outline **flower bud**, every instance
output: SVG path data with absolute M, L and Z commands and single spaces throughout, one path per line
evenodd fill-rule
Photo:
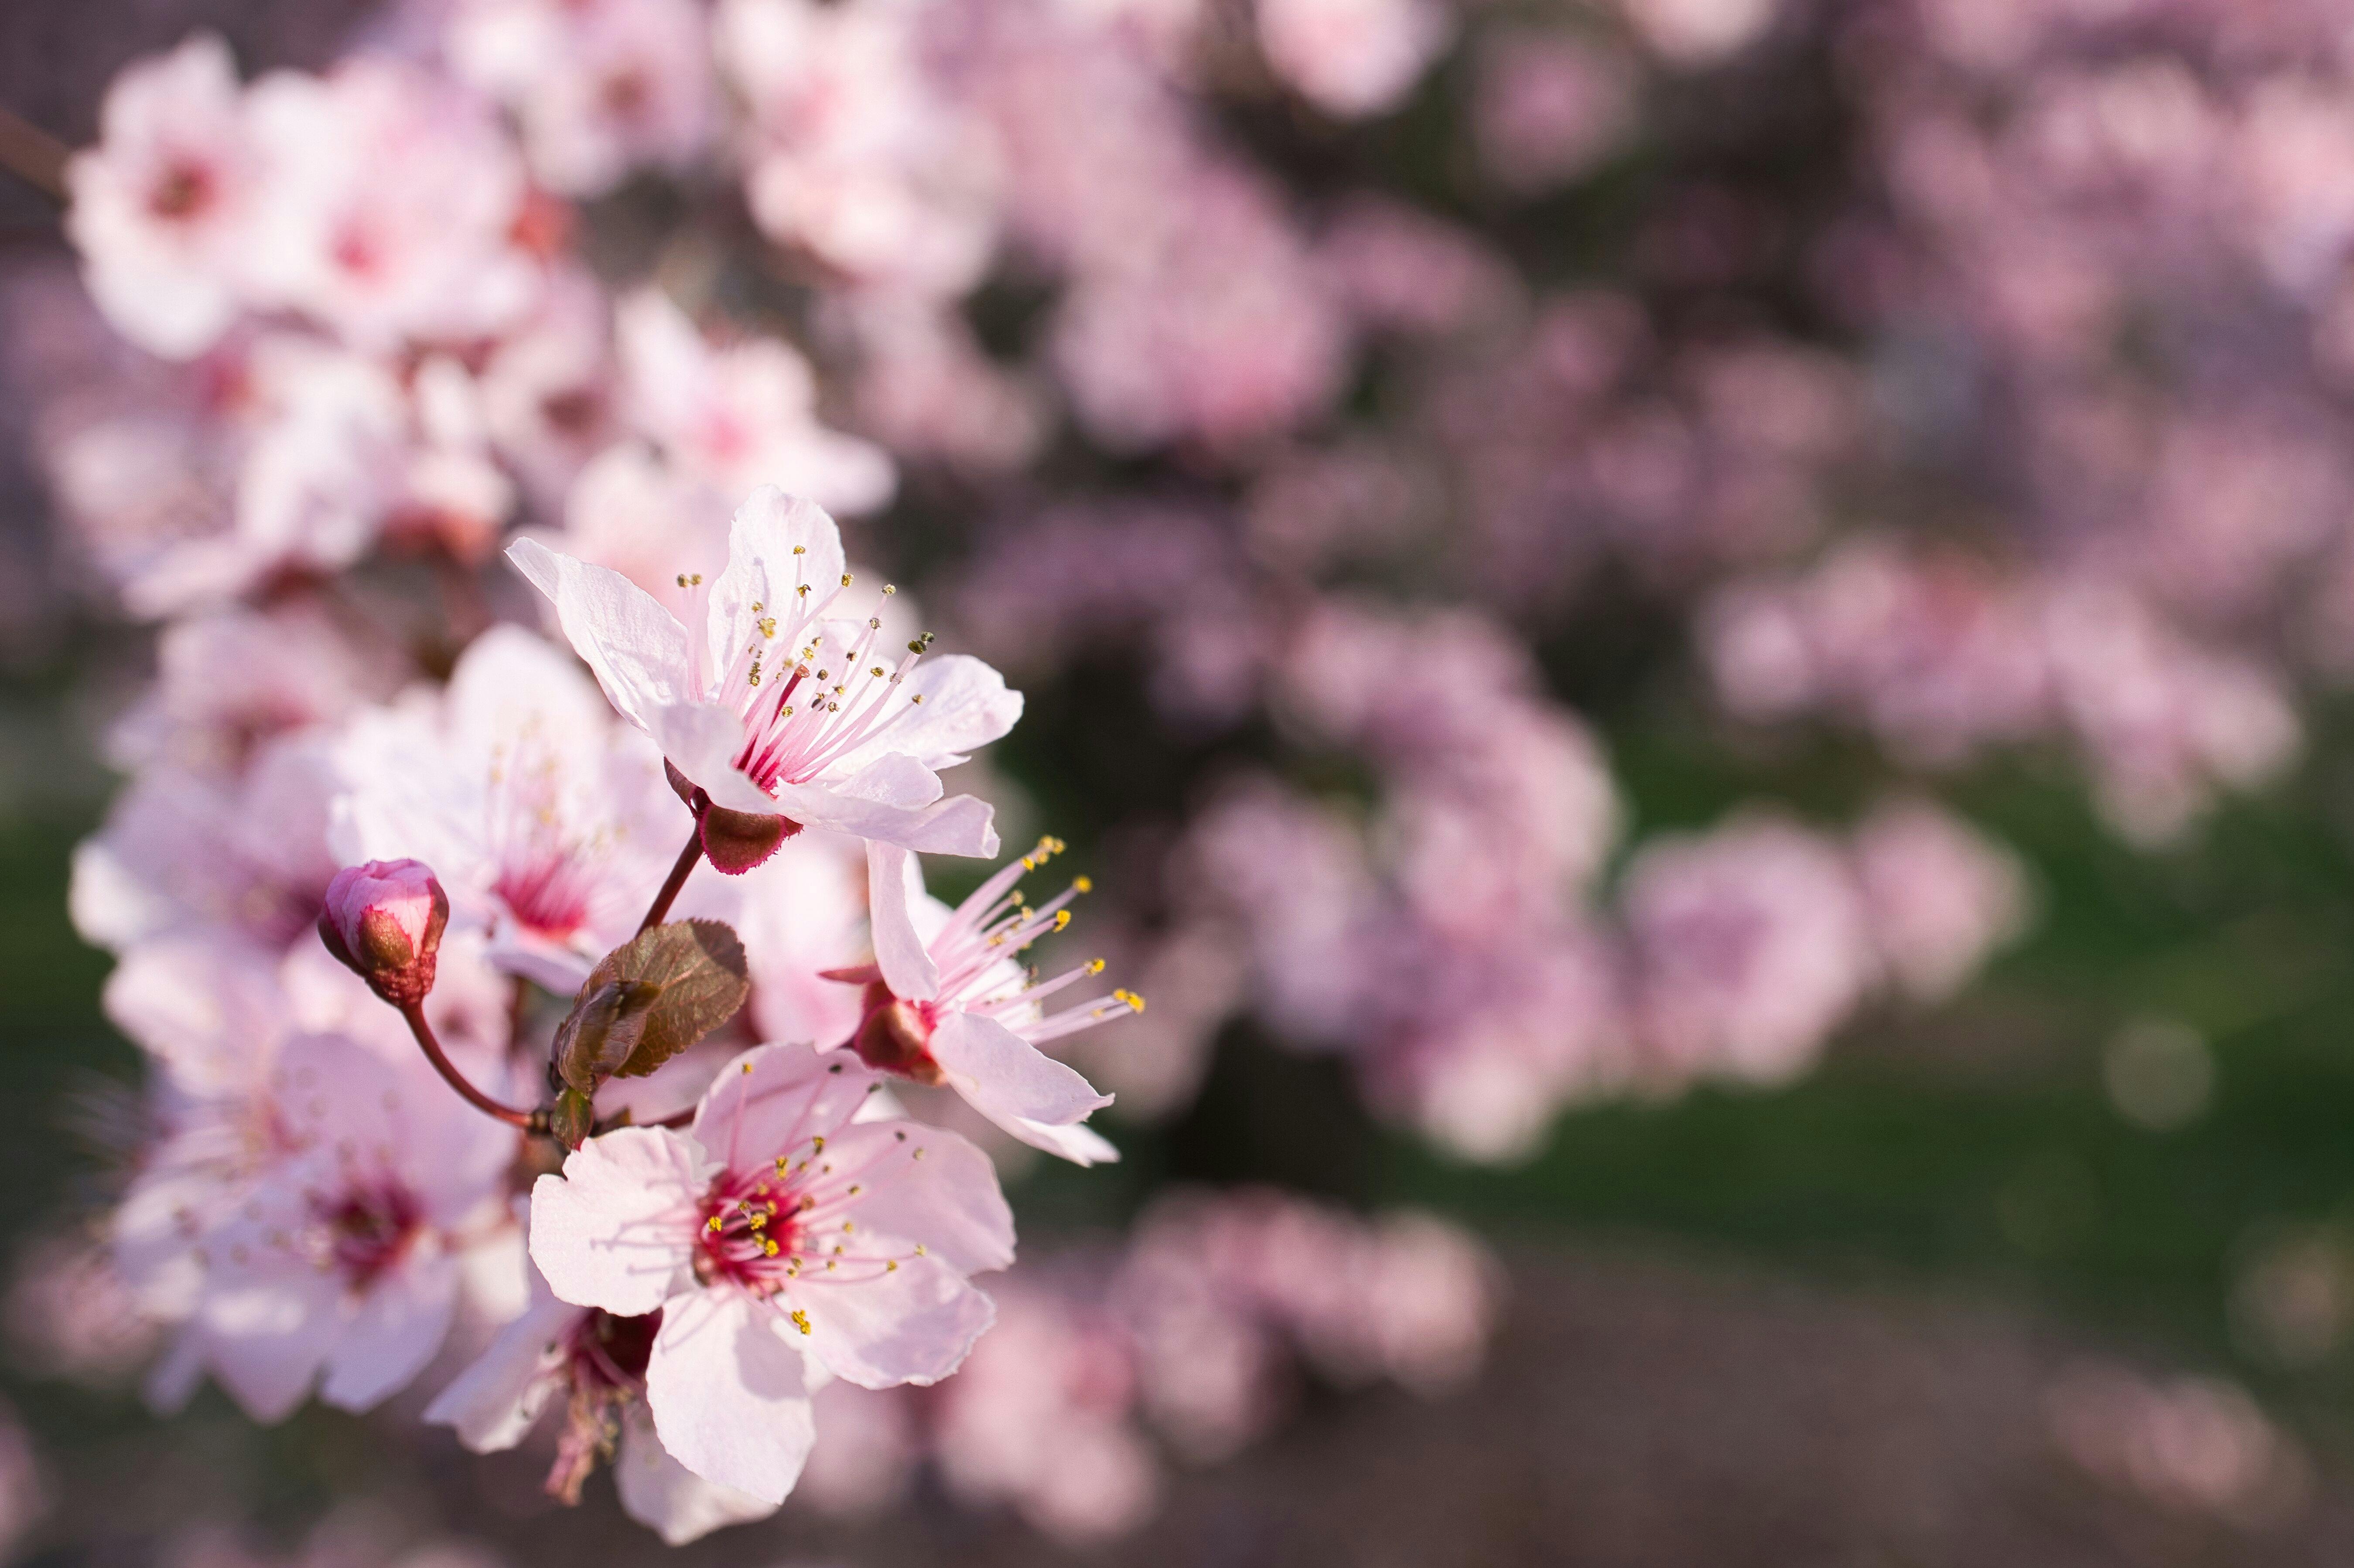
M 446 894 L 428 866 L 415 860 L 368 863 L 339 871 L 329 885 L 318 929 L 329 952 L 365 979 L 376 995 L 398 1007 L 421 1001 L 434 985 L 438 948 L 451 910 Z

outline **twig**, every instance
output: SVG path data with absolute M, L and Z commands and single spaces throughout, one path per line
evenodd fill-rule
M 698 823 L 648 910 L 638 930 L 642 933 L 663 922 L 689 875 L 702 858 L 703 845 Z
M 0 165 L 62 206 L 69 200 L 64 171 L 70 154 L 66 144 L 5 109 L 0 109 Z
M 493 1118 L 525 1131 L 541 1132 L 546 1129 L 539 1115 L 510 1107 L 484 1094 L 464 1077 L 446 1055 L 424 1013 L 421 1002 L 412 1002 L 399 1009 L 426 1056 L 451 1088 L 474 1107 Z

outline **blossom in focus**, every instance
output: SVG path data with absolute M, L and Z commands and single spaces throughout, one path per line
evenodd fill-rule
M 1086 1165 L 1118 1159 L 1117 1150 L 1081 1124 L 1093 1111 L 1110 1103 L 1073 1069 L 1039 1051 L 1038 1045 L 1144 1009 L 1142 998 L 1123 988 L 1047 1014 L 1043 999 L 1101 972 L 1101 960 L 1086 962 L 1042 982 L 1024 970 L 1017 957 L 1041 937 L 1066 928 L 1071 901 L 1088 887 L 1085 877 L 1035 908 L 1020 894 L 1019 883 L 1061 846 L 1048 839 L 1036 851 L 998 870 L 953 910 L 924 892 L 916 859 L 898 845 L 869 842 L 869 908 L 875 956 L 874 969 L 842 972 L 837 978 L 864 981 L 864 1018 L 850 1044 L 867 1066 L 921 1083 L 949 1086 L 984 1117 L 1022 1141 Z
M 676 771 L 725 810 L 856 834 L 935 853 L 992 854 L 997 847 L 990 807 L 970 797 L 945 798 L 936 770 L 965 760 L 964 752 L 1003 736 L 1019 715 L 1022 702 L 985 663 L 955 654 L 923 662 L 923 638 L 900 655 L 883 655 L 875 645 L 881 621 L 826 618 L 851 582 L 834 522 L 815 505 L 763 486 L 735 514 L 726 568 L 714 583 L 682 572 L 677 588 L 689 625 L 617 573 L 560 555 L 528 538 L 512 547 L 509 557 L 554 602 L 560 625 L 621 715 L 653 736 Z
M 1942 808 L 1924 799 L 1899 799 L 1881 803 L 1854 832 L 1852 853 L 1873 943 L 1893 979 L 1915 999 L 1928 1002 L 1943 1001 L 1974 976 L 1988 955 L 2019 935 L 2027 924 L 2031 904 L 2025 870 L 2015 855 Z
M 318 927 L 323 942 L 337 959 L 360 975 L 381 998 L 399 1007 L 419 1003 L 433 988 L 437 954 L 451 910 L 447 895 L 430 869 L 417 860 L 369 861 L 340 870 L 330 881 Z
M 527 1305 L 425 1410 L 426 1421 L 452 1427 L 467 1447 L 481 1454 L 513 1448 L 554 1406 L 564 1425 L 547 1486 L 550 1494 L 574 1504 L 599 1457 L 610 1460 L 623 1511 L 658 1532 L 668 1545 L 682 1545 L 722 1526 L 766 1517 L 777 1506 L 705 1480 L 673 1459 L 656 1436 L 646 1404 L 646 1372 L 663 1314 L 622 1317 L 558 1300 L 535 1266 L 529 1266 Z
M 1455 20 L 1447 7 L 1432 0 L 1257 0 L 1255 9 L 1259 44 L 1275 73 L 1319 108 L 1344 119 L 1363 118 L 1396 108 L 1451 38 Z
M 597 959 L 631 936 L 651 890 L 659 885 L 688 822 L 663 777 L 659 755 L 642 735 L 620 724 L 574 661 L 520 627 L 495 627 L 468 646 L 442 692 L 421 691 L 355 719 L 337 747 L 338 770 L 350 783 L 337 801 L 336 847 L 347 861 L 412 856 L 434 866 L 460 923 L 490 934 L 492 959 L 563 995 L 576 991 Z
M 662 1446 L 694 1475 L 770 1504 L 788 1495 L 815 1439 L 809 1392 L 828 1374 L 873 1389 L 933 1382 L 951 1374 L 993 1317 L 990 1302 L 966 1277 L 1013 1261 L 1013 1223 L 985 1155 L 951 1133 L 899 1120 L 851 1120 L 881 1081 L 844 1054 L 768 1044 L 724 1069 L 697 1108 L 690 1132 L 629 1127 L 591 1139 L 567 1158 L 563 1176 L 543 1176 L 533 1192 L 530 1253 L 559 1299 L 627 1318 L 662 1313 L 646 1367 L 647 1405 Z
M 1639 1025 L 1646 1044 L 1678 1075 L 1704 1074 L 1763 1083 L 1784 1081 L 1809 1065 L 1828 1037 L 1861 999 L 1872 979 L 1874 958 L 1863 907 L 1839 847 L 1792 821 L 1763 816 L 1734 821 L 1700 836 L 1664 836 L 1648 842 L 1628 869 L 1623 892 L 1624 914 L 1635 954 Z
M 111 326 L 143 348 L 175 360 L 193 357 L 216 342 L 239 313 L 244 270 L 251 262 L 259 171 L 233 60 L 226 45 L 214 34 L 196 34 L 169 54 L 136 62 L 114 79 L 101 110 L 101 142 L 69 164 L 68 232 L 83 259 L 85 282 Z

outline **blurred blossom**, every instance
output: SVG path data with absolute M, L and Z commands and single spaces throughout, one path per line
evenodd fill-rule
M 1808 1066 L 1862 996 L 1875 963 L 1866 911 L 1836 845 L 1791 821 L 1755 815 L 1697 836 L 1666 837 L 1649 842 L 1628 868 L 1623 895 L 1638 976 L 1638 1006 L 1643 1040 L 1672 1075 L 1706 1075 L 1762 1083 L 1784 1081 Z
M 12 1408 L 0 1404 L 0 1559 L 15 1560 L 50 1508 L 50 1482 L 31 1438 Z
M 1437 0 L 1257 0 L 1255 14 L 1260 46 L 1275 73 L 1319 108 L 1341 119 L 1359 118 L 1392 110 L 1406 96 L 1427 66 L 1448 43 L 1455 24 L 1448 7 Z
M 2063 1373 L 2046 1394 L 2047 1417 L 2054 1440 L 2066 1455 L 2094 1477 L 2173 1510 L 2247 1524 L 2269 1523 L 2302 1507 L 2311 1485 L 2311 1465 L 2295 1441 L 2266 1418 L 2243 1391 L 2229 1383 L 2203 1378 L 2158 1383 L 2112 1364 L 2084 1363 Z
M 1935 804 L 1918 799 L 1884 801 L 1857 828 L 1853 853 L 1872 941 L 1895 981 L 1917 1000 L 1942 1001 L 1972 978 L 1989 954 L 2021 933 L 2027 920 L 2030 902 L 2025 870 L 2016 857 Z
M 1351 199 L 1326 226 L 1316 259 L 1336 284 L 1358 322 L 1366 328 L 1416 334 L 1444 333 L 1507 314 L 1519 302 L 1522 288 L 1506 262 L 1472 234 L 1410 207 L 1369 196 Z
M 1670 63 L 1689 69 L 1712 65 L 1756 40 L 1773 26 L 1776 18 L 1777 0 L 1620 0 L 1621 7 L 1643 41 Z
M 681 168 L 699 154 L 713 127 L 716 108 L 706 25 L 695 0 L 599 0 L 585 6 L 558 0 L 466 0 L 451 18 L 448 45 L 451 61 L 467 81 L 512 107 L 522 127 L 524 149 L 535 176 L 551 190 L 571 196 L 596 196 L 610 188 L 637 165 Z
M 1480 43 L 1471 123 L 1483 171 L 1500 185 L 1513 191 L 1538 195 L 1569 185 L 1617 152 L 1635 131 L 1638 83 L 1632 63 L 1600 43 L 1569 33 L 1508 31 L 1489 34 Z
M 2325 1227 L 2295 1230 L 2265 1236 L 2245 1245 L 2229 1300 L 2232 1326 L 2241 1347 L 2285 1366 L 2304 1368 L 2321 1364 L 2339 1350 L 2354 1319 L 2354 1259 L 2338 1233 Z
M 23 1372 L 35 1377 L 64 1379 L 97 1390 L 116 1390 L 132 1383 L 160 1341 L 159 1327 L 143 1314 L 113 1266 L 102 1239 L 65 1233 L 37 1236 L 19 1252 L 3 1308 L 12 1361 Z

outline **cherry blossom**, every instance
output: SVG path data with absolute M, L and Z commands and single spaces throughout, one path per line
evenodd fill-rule
M 726 1525 L 767 1517 L 776 1505 L 702 1479 L 670 1456 L 656 1436 L 646 1404 L 646 1373 L 663 1314 L 622 1317 L 563 1302 L 554 1296 L 536 1266 L 529 1266 L 528 1304 L 426 1409 L 425 1420 L 451 1426 L 474 1452 L 494 1452 L 514 1447 L 554 1405 L 565 1425 L 547 1489 L 563 1500 L 575 1503 L 598 1458 L 610 1458 L 623 1510 L 675 1547 Z
M 337 746 L 338 768 L 350 785 L 338 800 L 334 843 L 346 860 L 412 857 L 431 865 L 451 895 L 457 919 L 491 936 L 493 959 L 565 995 L 576 991 L 598 959 L 631 935 L 651 889 L 659 884 L 687 820 L 663 778 L 659 755 L 642 735 L 620 724 L 574 662 L 520 627 L 499 627 L 472 643 L 441 693 L 423 692 L 357 719 Z
M 988 878 L 954 910 L 925 893 L 915 857 L 896 845 L 869 842 L 869 907 L 876 961 L 872 968 L 840 972 L 836 978 L 864 982 L 864 1016 L 850 1044 L 867 1066 L 919 1083 L 948 1086 L 991 1122 L 1024 1142 L 1084 1165 L 1118 1159 L 1117 1150 L 1080 1123 L 1112 1098 L 1097 1093 L 1076 1071 L 1041 1052 L 1039 1045 L 1144 1010 L 1143 998 L 1125 988 L 1047 1013 L 1043 999 L 1102 972 L 1103 962 L 1092 959 L 1041 982 L 1021 966 L 1016 958 L 1039 938 L 1068 926 L 1070 902 L 1091 885 L 1085 877 L 1035 908 L 1020 893 L 1019 883 L 1063 847 L 1051 838 Z
M 798 350 L 778 338 L 754 338 L 719 348 L 708 344 L 684 313 L 661 293 L 646 289 L 620 302 L 615 330 L 630 417 L 687 474 L 732 495 L 771 483 L 833 510 L 856 514 L 875 509 L 890 499 L 896 482 L 891 461 L 880 449 L 817 422 L 814 372 Z
M 230 51 L 216 35 L 197 34 L 167 55 L 136 62 L 115 79 L 101 109 L 101 142 L 70 164 L 69 234 L 83 258 L 86 284 L 111 325 L 138 345 L 171 358 L 191 358 L 215 343 L 238 314 L 255 237 L 258 162 Z
M 852 1121 L 880 1081 L 844 1054 L 769 1044 L 740 1057 L 705 1093 L 688 1132 L 629 1127 L 593 1138 L 567 1157 L 563 1176 L 543 1176 L 532 1193 L 531 1253 L 558 1299 L 624 1317 L 663 1314 L 646 1365 L 647 1404 L 663 1447 L 703 1479 L 772 1504 L 789 1493 L 815 1437 L 809 1393 L 829 1374 L 869 1388 L 929 1383 L 952 1373 L 993 1316 L 990 1302 L 965 1277 L 1012 1262 L 1013 1224 L 984 1155 L 951 1133 L 896 1120 Z
M 851 583 L 834 522 L 815 505 L 763 486 L 737 512 L 731 528 L 727 567 L 714 583 L 683 572 L 677 588 L 689 625 L 622 577 L 524 539 L 509 557 L 554 602 L 561 627 L 623 717 L 652 736 L 675 770 L 724 810 L 824 827 L 939 853 L 993 854 L 992 809 L 970 797 L 944 798 L 936 769 L 964 761 L 964 752 L 1004 735 L 1020 713 L 1021 700 L 987 664 L 960 654 L 923 661 L 925 639 L 897 656 L 882 655 L 874 644 L 882 621 L 826 619 Z
M 1260 45 L 1276 72 L 1318 107 L 1341 118 L 1361 118 L 1396 108 L 1450 38 L 1453 19 L 1447 7 L 1426 0 L 1258 0 L 1255 15 Z

